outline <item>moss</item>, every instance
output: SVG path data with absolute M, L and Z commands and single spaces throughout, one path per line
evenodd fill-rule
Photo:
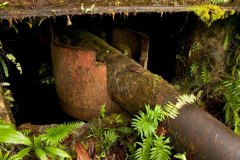
M 220 7 L 216 5 L 201 5 L 199 6 L 189 7 L 189 10 L 194 12 L 207 26 L 210 26 L 214 21 L 228 17 L 228 15 L 232 15 L 234 14 L 234 10 L 225 10 Z

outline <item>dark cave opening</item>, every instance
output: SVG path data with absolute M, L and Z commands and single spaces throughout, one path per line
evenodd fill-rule
M 10 77 L 8 78 L 4 78 L 3 81 L 7 81 L 11 84 L 10 89 L 12 90 L 15 101 L 15 105 L 12 109 L 17 125 L 24 123 L 40 124 L 59 123 L 76 120 L 63 112 L 58 102 L 58 97 L 54 85 L 41 84 L 40 81 L 39 70 L 42 63 L 46 64 L 51 67 L 51 45 L 52 31 L 66 29 L 67 27 L 67 20 L 66 16 L 59 16 L 61 17 L 50 18 L 43 21 L 39 27 L 37 23 L 31 27 L 28 22 L 28 20 L 23 20 L 20 22 L 9 28 L 7 20 L 2 22 L 2 26 L 8 26 L 0 28 L 0 39 L 3 45 L 3 49 L 13 54 L 22 67 L 23 73 L 21 76 L 13 64 L 9 63 Z M 71 16 L 71 20 L 73 25 L 80 28 L 84 28 L 92 32 L 97 33 L 100 31 L 104 32 L 107 40 L 111 40 L 111 32 L 114 27 L 122 27 L 127 28 L 141 32 L 149 36 L 150 41 L 149 45 L 149 54 L 148 69 L 152 72 L 160 75 L 169 82 L 174 78 L 176 63 L 176 55 L 178 51 L 179 40 L 187 38 L 187 37 L 191 27 L 198 20 L 192 13 L 165 13 L 162 15 L 158 13 L 140 13 L 135 15 L 131 14 L 127 16 L 123 14 L 116 14 L 114 18 L 110 15 L 93 15 Z

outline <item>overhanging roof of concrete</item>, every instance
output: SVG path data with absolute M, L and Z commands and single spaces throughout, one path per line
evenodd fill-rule
M 71 15 L 94 14 L 107 14 L 126 13 L 124 14 L 132 13 L 136 13 L 143 12 L 148 13 L 155 12 L 159 13 L 170 12 L 190 12 L 189 7 L 191 6 L 203 4 L 201 0 L 10 0 L 8 1 L 0 0 L 0 18 L 3 19 L 7 19 L 11 18 L 20 19 L 28 17 L 40 17 L 45 16 L 47 17 L 63 15 Z M 226 9 L 234 9 L 235 11 L 239 11 L 240 1 L 239 0 L 229 3 L 225 3 L 222 7 Z M 1 6 L 4 2 L 9 2 L 5 5 Z

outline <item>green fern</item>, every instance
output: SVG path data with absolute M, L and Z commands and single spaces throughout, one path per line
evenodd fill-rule
M 181 153 L 183 154 L 179 153 L 175 155 L 174 154 L 174 158 L 176 158 L 182 160 L 187 160 L 186 155 L 186 153 Z
M 141 137 L 148 137 L 148 135 L 156 134 L 155 133 L 155 131 L 157 127 L 158 123 L 163 121 L 168 117 L 172 118 L 172 119 L 176 118 L 179 113 L 178 110 L 182 108 L 184 105 L 194 103 L 194 102 L 196 99 L 197 98 L 193 95 L 185 95 L 185 94 L 178 97 L 177 98 L 177 102 L 178 103 L 174 104 L 170 102 L 168 103 L 163 107 L 157 104 L 153 111 L 150 107 L 150 105 L 145 105 L 146 109 L 146 113 L 144 113 L 140 111 L 138 116 L 137 114 L 133 120 L 132 125 L 134 128 L 134 130 L 137 130 Z
M 193 63 L 190 68 L 190 72 L 191 76 L 195 76 L 199 68 L 199 65 L 195 63 Z
M 84 124 L 83 122 L 74 122 L 72 123 L 66 124 L 62 124 L 55 127 L 46 129 L 44 134 L 41 135 L 41 137 L 42 141 L 46 141 L 46 143 L 51 145 L 54 146 L 60 143 L 66 138 L 68 137 L 71 132 L 75 129 L 77 129 L 75 128 Z
M 169 138 L 165 138 L 164 136 L 161 136 L 157 137 L 154 141 L 153 139 L 154 145 L 154 146 L 155 147 L 151 148 L 151 154 L 150 159 L 153 160 L 168 160 L 170 159 L 171 151 L 172 147 L 168 146 L 170 145 L 170 141 Z
M 135 156 L 136 159 L 139 160 L 148 160 L 150 156 L 152 146 L 153 142 L 153 137 L 151 136 L 148 137 L 142 140 L 142 142 L 139 142 L 136 144 L 140 145 L 140 148 L 136 151 Z
M 110 129 L 105 132 L 104 133 L 104 144 L 102 144 L 106 147 L 103 149 L 107 151 L 108 150 L 109 150 L 110 147 L 116 142 L 119 137 L 116 132 L 115 129 Z
M 3 121 L 0 121 L 0 143 L 19 144 L 26 146 L 24 147 L 16 154 L 7 159 L 10 160 L 14 160 L 21 159 L 26 156 L 33 151 L 34 151 L 37 157 L 41 160 L 47 160 L 49 156 L 53 159 L 66 158 L 71 158 L 71 157 L 68 153 L 63 150 L 61 145 L 60 147 L 60 143 L 75 129 L 79 126 L 83 124 L 83 122 L 76 122 L 68 124 L 62 124 L 58 126 L 51 128 L 45 130 L 45 134 L 40 135 L 32 138 L 28 137 L 29 131 L 26 130 L 22 132 L 16 130 L 13 125 L 8 124 Z
M 8 58 L 16 67 L 20 74 L 22 74 L 22 68 L 20 63 L 16 61 L 16 57 L 12 54 L 6 54 L 6 58 Z
M 240 119 L 239 114 L 240 106 L 239 108 L 240 98 L 240 73 L 238 72 L 239 73 L 235 76 L 237 77 L 232 77 L 232 79 L 226 80 L 225 79 L 217 89 L 219 92 L 223 93 L 224 97 L 225 104 L 224 108 L 225 118 L 225 122 L 231 127 L 233 127 L 235 132 L 239 134 L 240 128 Z
M 201 74 L 200 76 L 204 84 L 205 82 L 205 84 L 208 83 L 210 80 L 210 74 L 206 66 L 204 65 L 202 69 Z
M 154 120 L 150 118 L 151 117 L 146 114 L 142 112 L 139 113 L 140 116 L 135 116 L 137 117 L 133 119 L 132 125 L 137 132 L 141 135 L 142 139 L 144 137 L 148 137 L 148 135 L 155 134 L 155 130 L 157 126 L 157 123 L 154 123 Z
M 144 113 L 140 111 L 139 113 L 140 114 L 135 116 L 132 121 L 132 125 L 135 131 L 141 136 L 142 142 L 137 142 L 137 143 L 140 147 L 136 150 L 135 154 L 135 158 L 139 160 L 149 160 L 147 159 L 154 160 L 168 160 L 170 159 L 171 151 L 172 147 L 169 146 L 170 142 L 169 138 L 165 138 L 164 136 L 158 136 L 157 137 L 156 132 L 159 122 L 163 121 L 168 117 L 172 118 L 176 118 L 179 113 L 179 109 L 181 109 L 184 105 L 194 103 L 196 99 L 196 97 L 192 95 L 182 95 L 178 97 L 177 96 L 177 100 L 176 104 L 170 103 L 172 102 L 167 103 L 164 107 L 157 105 L 155 106 L 154 110 L 150 108 L 150 105 L 145 105 L 146 109 L 146 113 Z

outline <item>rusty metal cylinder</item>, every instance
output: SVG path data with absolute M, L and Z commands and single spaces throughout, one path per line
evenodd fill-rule
M 171 137 L 171 141 L 174 145 L 174 149 L 180 152 L 187 152 L 187 159 L 192 160 L 236 160 L 240 159 L 240 136 L 236 135 L 233 131 L 224 125 L 219 121 L 206 112 L 201 110 L 195 105 L 189 105 L 182 108 L 179 115 L 175 120 L 170 119 L 164 124 L 168 131 L 167 135 Z
M 151 73 L 149 71 L 145 70 L 136 62 L 123 55 L 118 51 L 105 43 L 104 41 L 93 35 L 87 32 L 80 32 L 79 34 L 82 39 L 77 46 L 90 49 L 95 49 L 98 57 L 107 64 L 107 75 L 108 91 L 111 98 L 113 100 L 125 108 L 124 109 L 133 114 L 137 114 L 138 110 L 145 110 L 144 104 L 149 104 L 154 107 L 157 104 L 165 104 L 169 102 L 176 103 L 176 96 L 180 95 L 175 88 L 165 81 L 161 77 Z M 175 150 L 178 152 L 186 152 L 188 160 L 235 160 L 240 159 L 240 137 L 237 135 L 230 129 L 206 112 L 200 109 L 196 105 L 192 105 L 184 106 L 180 111 L 179 116 L 175 119 L 170 119 L 163 124 L 166 127 L 168 136 L 170 136 Z M 105 52 L 107 48 L 108 52 Z
M 53 72 L 55 80 L 55 84 L 60 103 L 64 111 L 71 116 L 78 119 L 85 120 L 89 120 L 94 117 L 98 117 L 101 109 L 101 106 L 106 103 L 107 111 L 112 113 L 121 111 L 121 108 L 120 108 L 112 102 L 108 96 L 107 85 L 107 72 L 106 65 L 100 62 L 96 62 L 96 53 L 92 50 L 88 50 L 81 48 L 75 47 L 54 43 L 53 45 L 52 56 Z

